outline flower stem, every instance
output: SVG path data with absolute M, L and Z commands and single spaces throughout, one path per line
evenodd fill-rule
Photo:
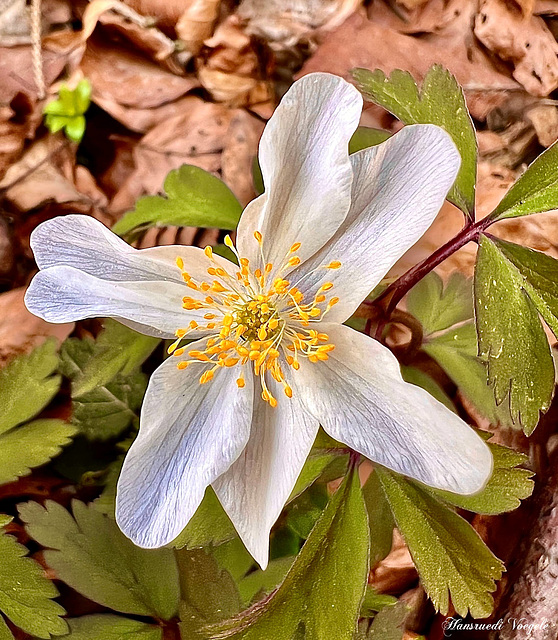
M 467 224 L 459 233 L 424 260 L 411 268 L 390 285 L 369 304 L 376 306 L 387 301 L 384 316 L 384 322 L 388 320 L 398 304 L 410 289 L 438 265 L 470 241 L 477 241 L 480 234 L 494 222 L 485 218 L 475 223 Z

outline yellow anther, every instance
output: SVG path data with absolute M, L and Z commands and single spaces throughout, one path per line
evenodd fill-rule
M 301 259 L 297 256 L 292 256 L 287 262 L 288 265 L 291 266 L 296 266 L 300 264 L 301 263 Z
M 205 299 L 205 302 L 208 304 L 214 304 L 215 301 L 214 300 L 211 296 L 207 296 Z
M 291 367 L 294 361 L 294 358 L 290 355 L 286 357 L 286 361 Z
M 329 263 L 326 267 L 326 268 L 331 269 L 337 269 L 341 267 L 341 262 L 336 260 Z
M 290 386 L 286 385 L 284 388 L 285 395 L 290 398 L 292 398 L 293 394 L 292 389 Z
M 192 281 L 188 281 L 187 286 L 192 289 L 194 290 L 198 290 L 198 286 L 193 282 Z
M 317 295 L 315 299 L 316 302 L 319 303 L 323 302 L 326 300 L 326 296 L 324 295 Z
M 256 350 L 251 350 L 249 353 L 249 359 L 253 361 L 258 359 L 260 356 L 260 352 Z
M 339 302 L 339 298 L 337 297 L 333 297 L 328 303 L 328 307 L 332 307 L 333 306 Z
M 263 239 L 262 234 L 258 231 L 254 231 L 254 237 L 257 241 L 260 245 L 261 244 Z
M 216 271 L 217 275 L 218 275 L 221 277 L 226 277 L 227 273 L 223 268 L 217 268 Z
M 208 382 L 213 379 L 214 375 L 214 371 L 210 370 L 203 373 L 199 380 L 200 384 L 204 384 Z
M 217 269 L 213 267 L 209 267 L 207 270 L 207 272 L 208 274 L 213 276 L 217 275 Z
M 189 328 L 192 329 L 198 328 L 199 325 L 198 324 L 195 320 L 191 320 L 189 324 Z
M 276 318 L 271 318 L 268 324 L 270 329 L 273 331 L 274 330 L 278 327 L 279 323 L 278 319 Z
M 265 266 L 265 271 L 266 273 L 270 273 L 271 272 L 273 268 L 273 264 L 271 263 L 267 263 Z
M 211 289 L 211 285 L 210 284 L 206 282 L 202 282 L 200 286 L 200 289 L 205 292 L 209 291 Z
M 227 291 L 227 289 L 217 281 L 213 281 L 211 288 L 214 292 L 222 293 L 223 292 Z
M 211 313 L 207 313 L 205 314 L 204 315 L 204 319 L 213 319 L 217 316 L 216 315 Z
M 256 269 L 254 273 L 254 274 L 256 277 L 257 278 L 261 278 L 262 276 L 262 271 L 260 269 Z
M 173 355 L 177 357 L 183 355 L 185 350 L 184 348 L 180 348 L 175 351 L 174 351 Z
M 273 396 L 269 395 L 269 399 L 268 401 L 271 407 L 273 408 L 277 407 L 277 401 Z
M 291 247 L 289 251 L 289 253 L 293 253 L 297 251 L 301 247 L 301 243 L 299 242 L 295 242 Z
M 321 310 L 318 308 L 315 307 L 311 309 L 309 313 L 310 317 L 317 317 L 321 315 Z
M 184 266 L 184 262 L 182 258 L 181 257 L 177 257 L 176 259 L 176 263 L 177 267 L 181 270 L 183 270 Z
M 187 332 L 187 330 L 185 329 L 178 329 L 175 333 L 176 337 L 181 338 L 185 336 Z
M 330 282 L 326 282 L 320 287 L 319 291 L 327 291 L 332 289 L 334 285 Z
M 233 316 L 230 314 L 226 314 L 223 318 L 222 322 L 224 326 L 229 327 L 233 324 L 233 320 L 234 320 Z
M 183 280 L 188 283 L 191 279 L 191 277 L 188 273 L 184 272 L 183 271 L 182 276 Z
M 207 257 L 211 259 L 213 256 L 213 251 L 211 246 L 207 246 L 204 248 L 204 252 Z
M 189 363 L 185 361 L 184 361 L 177 363 L 177 368 L 180 370 L 186 369 L 187 368 Z
M 239 358 L 229 357 L 230 358 L 226 358 L 224 362 L 224 366 L 229 367 L 235 366 L 239 361 Z
M 267 337 L 267 332 L 265 328 L 264 327 L 260 327 L 258 330 L 257 334 L 259 339 L 261 340 L 265 340 Z
M 243 267 L 248 267 L 249 263 L 249 259 L 245 258 L 240 258 L 240 265 Z
M 238 378 L 236 381 L 238 388 L 244 388 L 245 386 L 245 380 L 242 378 Z

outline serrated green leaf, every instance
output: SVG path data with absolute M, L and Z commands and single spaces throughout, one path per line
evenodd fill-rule
M 235 229 L 238 223 L 243 208 L 226 184 L 211 174 L 198 167 L 191 165 L 183 165 L 178 169 L 171 171 L 165 179 L 164 188 L 166 196 L 146 196 L 139 199 L 134 210 L 127 213 L 113 226 L 113 231 L 121 236 L 135 231 L 153 226 L 164 226 L 168 225 L 217 228 L 222 229 Z
M 476 322 L 479 345 L 479 355 L 488 365 L 488 379 L 493 387 L 497 403 L 508 401 L 513 422 L 520 425 L 527 435 L 531 434 L 538 422 L 541 413 L 549 408 L 555 385 L 554 365 L 548 341 L 534 304 L 525 288 L 524 280 L 514 266 L 488 237 L 481 235 L 475 270 L 475 296 Z
M 511 187 L 494 211 L 490 214 L 489 218 L 494 221 L 553 210 L 558 208 L 558 173 L 556 168 L 558 164 L 558 144 L 554 143 L 553 145 L 540 154 L 517 181 Z
M 499 579 L 504 569 L 503 563 L 495 557 L 469 523 L 419 485 L 384 469 L 377 468 L 377 472 L 387 499 L 390 504 L 396 523 L 408 546 L 424 587 L 435 606 L 445 616 L 449 610 L 449 595 L 457 613 L 464 617 L 469 610 L 474 618 L 487 617 L 492 612 L 493 602 L 490 593 L 496 589 L 495 581 Z
M 377 473 L 373 471 L 366 482 L 362 490 L 368 517 L 370 533 L 370 566 L 373 567 L 380 561 L 387 556 L 391 549 L 395 524 L 389 504 L 386 499 Z
M 253 568 L 255 564 L 254 560 L 245 547 L 239 537 L 236 537 L 218 546 L 211 546 L 211 553 L 216 560 L 220 568 L 226 570 L 237 583 L 240 580 Z
M 7 366 L 0 370 L 0 434 L 30 419 L 40 412 L 52 399 L 56 394 L 60 386 L 61 380 L 60 375 L 54 375 L 59 361 L 56 352 L 56 341 L 51 338 L 28 354 L 20 356 L 11 361 Z
M 167 620 L 176 615 L 179 598 L 179 581 L 177 568 L 172 549 L 142 549 L 136 546 L 120 532 L 115 522 L 90 505 L 73 500 L 73 516 L 60 505 L 52 501 L 47 501 L 44 508 L 37 503 L 29 502 L 19 506 L 20 515 L 30 536 L 47 549 L 44 553 L 45 561 L 56 573 L 57 577 L 90 599 L 118 612 L 142 615 L 150 615 Z
M 45 124 L 51 133 L 55 133 L 63 128 L 67 136 L 70 140 L 79 143 L 83 137 L 85 131 L 86 123 L 84 115 L 90 105 L 91 85 L 87 79 L 82 79 L 78 84 L 76 88 L 72 90 L 66 85 L 62 85 L 59 91 L 58 99 L 51 101 L 44 107 L 43 112 L 45 115 Z
M 558 261 L 544 253 L 515 244 L 494 238 L 494 242 L 500 251 L 515 268 L 523 280 L 523 285 L 541 315 L 554 334 L 558 337 Z
M 263 596 L 270 593 L 282 582 L 290 568 L 291 568 L 296 557 L 285 557 L 272 560 L 265 571 L 258 569 L 254 571 L 239 581 L 238 586 L 242 601 L 246 606 L 252 602 L 258 596 Z
M 77 115 L 78 114 L 85 114 L 90 105 L 91 99 L 91 91 L 92 89 L 90 81 L 86 78 L 82 78 L 77 85 L 75 90 L 73 92 L 73 97 Z
M 14 640 L 14 637 L 7 624 L 2 617 L 1 615 L 0 618 L 0 640 Z
M 108 384 L 96 388 L 73 399 L 73 410 L 72 421 L 87 438 L 105 440 L 118 436 L 137 419 L 136 412 L 141 405 L 147 384 L 147 376 L 137 370 L 129 375 L 117 374 Z M 61 359 L 60 370 L 68 379 L 73 380 L 83 375 L 89 361 L 95 353 L 95 341 L 88 339 L 81 339 L 70 338 L 65 341 L 60 352 Z
M 391 137 L 391 133 L 385 130 L 367 127 L 363 126 L 359 126 L 353 134 L 349 142 L 349 154 L 352 154 L 364 149 L 380 144 Z
M 207 636 L 215 640 L 226 638 L 238 640 L 293 640 L 297 633 L 307 640 L 320 640 L 325 637 L 337 640 L 352 640 L 356 627 L 356 622 L 364 592 L 368 570 L 368 524 L 358 476 L 353 471 L 347 478 L 330 501 L 280 587 L 262 604 L 254 607 L 233 620 L 208 630 Z
M 439 384 L 429 375 L 416 367 L 403 365 L 400 367 L 402 376 L 405 381 L 420 387 L 424 389 L 440 402 L 452 411 L 456 411 L 454 404 Z
M 28 550 L 11 536 L 0 530 L 0 611 L 18 627 L 35 637 L 48 639 L 53 635 L 63 635 L 67 633 L 68 629 L 66 622 L 60 617 L 65 614 L 64 609 L 52 599 L 58 596 L 58 591 L 52 582 L 47 579 L 41 566 L 30 558 L 26 557 Z M 4 525 L 7 520 L 3 519 Z
M 452 505 L 480 514 L 495 515 L 514 510 L 520 505 L 520 501 L 530 496 L 535 485 L 531 478 L 534 472 L 516 467 L 528 461 L 527 456 L 500 445 L 492 443 L 487 443 L 492 452 L 494 463 L 494 471 L 485 488 L 479 493 L 469 496 L 458 495 L 445 491 L 431 489 L 430 491 Z
M 48 114 L 45 119 L 45 124 L 51 133 L 56 133 L 61 130 L 65 127 L 68 120 L 67 116 L 60 115 Z
M 162 640 L 163 634 L 162 627 L 123 617 L 110 614 L 95 614 L 67 620 L 70 628 L 70 635 L 64 636 L 70 640 Z
M 412 76 L 406 71 L 394 70 L 388 79 L 381 70 L 370 71 L 363 69 L 354 69 L 353 74 L 363 94 L 371 100 L 385 108 L 406 124 L 434 124 L 443 127 L 454 141 L 461 156 L 462 162 L 456 181 L 447 198 L 472 219 L 474 215 L 477 147 L 476 137 L 472 121 L 467 109 L 462 89 L 450 72 L 438 65 L 433 65 L 425 76 L 420 92 Z
M 443 279 L 436 272 L 431 272 L 411 289 L 407 297 L 407 310 L 420 321 L 425 335 L 445 330 L 454 325 L 473 318 L 473 297 L 472 282 L 459 272 L 453 272 L 444 287 Z
M 185 547 L 190 549 L 211 545 L 217 545 L 232 539 L 236 534 L 234 527 L 212 488 L 208 487 L 200 505 L 186 527 L 171 544 L 178 549 Z
M 0 485 L 16 480 L 18 477 L 28 475 L 34 467 L 44 464 L 61 452 L 62 448 L 70 442 L 77 429 L 72 425 L 60 420 L 48 419 L 34 421 L 0 434 Z
M 111 319 L 107 319 L 103 330 L 96 339 L 93 351 L 82 370 L 73 378 L 72 387 L 72 397 L 78 397 L 93 390 L 97 387 L 105 385 L 114 379 L 118 373 L 129 375 L 140 366 L 160 343 L 159 339 L 143 335 Z
M 236 615 L 240 609 L 240 597 L 235 582 L 227 572 L 219 568 L 215 559 L 203 550 L 190 550 L 182 549 L 176 553 L 180 570 L 181 591 L 183 600 L 180 604 L 180 629 L 182 640 L 197 640 L 206 637 L 200 630 L 210 623 L 218 622 L 226 618 Z
M 489 419 L 491 424 L 501 424 L 508 427 L 513 425 L 508 406 L 504 403 L 497 406 L 493 390 L 488 383 L 488 375 L 486 365 L 477 357 L 477 337 L 475 325 L 471 322 L 429 338 L 423 345 L 423 349 L 432 359 L 436 361 L 452 380 L 466 399 L 484 416 Z

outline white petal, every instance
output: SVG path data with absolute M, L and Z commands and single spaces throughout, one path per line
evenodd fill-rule
M 147 281 L 139 282 L 114 282 L 100 279 L 71 267 L 63 266 L 55 266 L 41 271 L 33 277 L 25 296 L 25 303 L 29 311 L 49 322 L 62 323 L 93 317 L 113 317 L 145 334 L 160 337 L 173 338 L 177 329 L 186 328 L 191 320 L 201 321 L 203 310 L 195 311 L 185 311 L 182 307 L 182 298 L 188 290 L 183 283 Z
M 269 385 L 279 404 L 274 409 L 260 398 L 261 389 L 255 385 L 254 412 L 249 442 L 237 461 L 212 485 L 246 547 L 263 570 L 268 564 L 270 530 L 280 514 L 293 488 L 316 437 L 319 425 L 317 421 L 308 414 L 296 396 L 290 399 L 285 396 L 282 387 L 271 381 Z
M 113 281 L 172 281 L 183 283 L 181 273 L 176 264 L 176 257 L 182 257 L 187 272 L 196 280 L 208 279 L 207 268 L 212 265 L 201 248 L 175 245 L 138 250 L 130 246 L 96 219 L 83 215 L 69 215 L 54 218 L 43 223 L 36 228 L 31 235 L 31 244 L 37 264 L 42 269 L 58 266 L 70 266 L 102 279 Z M 215 259 L 226 269 L 234 270 L 235 266 L 225 259 L 215 255 Z
M 358 123 L 362 107 L 362 98 L 355 88 L 339 77 L 324 73 L 308 74 L 294 83 L 283 99 L 266 126 L 260 143 L 259 158 L 266 192 L 247 206 L 241 218 L 238 229 L 238 246 L 240 254 L 256 263 L 260 262 L 259 246 L 252 234 L 258 230 L 264 235 L 264 258 L 278 267 L 293 244 L 298 241 L 303 243 L 298 255 L 302 258 L 308 258 L 331 237 L 346 216 L 350 202 L 352 175 L 348 154 L 348 142 Z
M 320 329 L 327 333 L 335 347 L 328 361 L 313 364 L 302 358 L 293 393 L 300 393 L 308 409 L 321 423 L 324 429 L 334 438 L 345 443 L 371 460 L 434 487 L 465 495 L 475 493 L 482 489 L 491 475 L 493 462 L 491 453 L 484 441 L 461 419 L 421 388 L 407 383 L 402 380 L 397 360 L 390 351 L 378 342 L 345 326 L 323 323 Z
M 327 279 L 335 284 L 334 292 L 341 300 L 329 313 L 327 322 L 343 322 L 353 313 L 361 302 L 376 286 L 395 262 L 420 238 L 432 223 L 456 177 L 460 163 L 460 156 L 450 136 L 442 129 L 433 125 L 415 125 L 406 127 L 386 142 L 351 156 L 354 177 L 351 208 L 345 220 L 332 239 L 315 255 L 290 275 L 293 284 L 303 277 L 302 291 L 313 291 L 324 282 L 324 270 L 311 271 L 334 260 L 341 260 L 342 266 L 337 270 L 327 272 Z
M 252 377 L 246 377 L 246 387 L 240 390 L 235 383 L 239 373 L 236 367 L 219 369 L 211 382 L 204 385 L 199 384 L 198 379 L 205 365 L 192 365 L 183 371 L 176 368 L 177 358 L 170 357 L 156 371 L 151 378 L 142 409 L 139 434 L 126 456 L 117 487 L 116 516 L 121 530 L 138 545 L 147 548 L 161 547 L 174 539 L 186 525 L 200 504 L 207 486 L 228 469 L 241 452 L 249 437 L 253 398 Z M 198 345 L 194 343 L 190 346 L 195 350 Z

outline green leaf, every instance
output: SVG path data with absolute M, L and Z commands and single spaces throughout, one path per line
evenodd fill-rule
M 337 457 L 335 453 L 323 452 L 312 452 L 306 461 L 287 502 L 292 501 L 312 485 L 322 474 L 325 470 Z
M 472 282 L 459 272 L 454 272 L 448 280 L 445 286 L 441 277 L 436 272 L 431 272 L 411 289 L 407 297 L 407 310 L 421 322 L 425 336 L 426 335 L 445 330 L 458 323 L 471 319 L 473 315 L 473 297 Z
M 208 486 L 203 500 L 186 527 L 171 544 L 178 549 L 185 547 L 189 549 L 211 545 L 218 545 L 232 539 L 236 534 L 234 527 L 219 501 L 213 489 Z
M 87 393 L 99 386 L 104 386 L 115 378 L 118 373 L 128 375 L 134 372 L 147 358 L 160 343 L 160 339 L 142 335 L 114 320 L 108 319 L 105 322 L 105 327 L 96 340 L 92 353 L 82 370 L 74 377 L 72 384 L 72 396 L 77 397 Z
M 52 399 L 56 394 L 60 386 L 61 380 L 60 376 L 54 374 L 58 365 L 58 357 L 56 353 L 56 341 L 52 339 L 45 342 L 30 353 L 16 358 L 0 371 L 0 434 L 30 419 L 40 412 Z
M 369 147 L 375 146 L 387 140 L 392 135 L 387 131 L 363 126 L 359 126 L 353 134 L 349 142 L 349 154 L 352 154 Z
M 487 617 L 492 612 L 493 602 L 490 593 L 496 589 L 495 581 L 501 577 L 504 566 L 492 553 L 469 523 L 419 485 L 384 469 L 377 469 L 386 497 L 390 504 L 396 523 L 408 546 L 424 587 L 435 606 L 445 616 L 449 610 L 449 595 L 458 614 L 465 617 L 469 611 L 474 618 Z
M 247 605 L 254 601 L 256 597 L 266 595 L 270 593 L 281 583 L 292 566 L 295 558 L 291 556 L 289 557 L 278 558 L 271 561 L 265 571 L 259 569 L 254 571 L 242 579 L 238 585 L 239 590 L 243 603 Z
M 150 615 L 167 620 L 173 617 L 177 612 L 179 596 L 179 585 L 178 572 L 172 550 L 166 549 L 147 550 L 137 547 L 121 533 L 115 522 L 90 505 L 73 500 L 73 516 L 60 505 L 52 501 L 47 501 L 44 508 L 37 503 L 29 502 L 19 506 L 21 519 L 27 524 L 26 529 L 31 537 L 49 550 L 44 552 L 45 561 L 56 573 L 57 577 L 88 598 L 116 611 L 139 615 Z
M 417 367 L 400 365 L 402 377 L 405 381 L 425 389 L 432 396 L 452 411 L 456 412 L 454 404 L 439 384 L 429 375 Z
M 212 546 L 211 553 L 216 560 L 220 568 L 226 570 L 236 582 L 240 581 L 255 565 L 254 560 L 238 536 L 232 539 L 218 546 Z
M 91 100 L 91 91 L 92 89 L 90 81 L 86 78 L 82 78 L 73 93 L 73 97 L 76 110 L 76 113 L 83 114 L 88 110 Z
M 558 165 L 558 145 L 555 143 L 537 157 L 519 179 L 515 182 L 494 211 L 490 214 L 489 218 L 494 221 L 558 209 L 558 173 L 556 169 Z
M 488 379 L 493 387 L 497 404 L 506 401 L 509 405 L 511 418 L 515 424 L 520 424 L 526 434 L 531 434 L 538 422 L 541 413 L 549 408 L 554 389 L 555 380 L 554 365 L 548 341 L 534 304 L 524 286 L 524 280 L 515 267 L 488 237 L 481 235 L 475 271 L 475 308 L 480 358 L 488 364 Z
M 183 165 L 179 169 L 171 171 L 165 179 L 164 188 L 167 196 L 144 196 L 137 201 L 135 209 L 125 214 L 113 227 L 113 231 L 121 236 L 151 226 L 165 226 L 170 225 L 200 227 L 213 227 L 221 229 L 236 229 L 242 209 L 241 205 L 226 184 L 211 174 L 198 167 L 191 165 Z
M 119 374 L 110 382 L 81 395 L 73 398 L 73 412 L 72 421 L 87 438 L 105 440 L 118 436 L 137 419 L 136 412 L 141 405 L 147 384 L 147 376 L 140 372 L 135 372 L 128 375 Z M 60 352 L 61 360 L 60 371 L 71 380 L 82 377 L 90 359 L 95 353 L 95 342 L 90 339 L 82 339 L 70 338 L 65 341 Z
M 237 614 L 240 609 L 240 598 L 235 582 L 226 571 L 220 569 L 215 559 L 203 550 L 197 550 L 189 551 L 182 548 L 177 554 L 180 571 L 181 590 L 183 599 L 180 605 L 180 628 L 182 640 L 197 640 L 205 637 L 200 630 L 208 624 L 220 621 Z
M 373 567 L 380 561 L 387 556 L 391 549 L 395 524 L 389 504 L 386 499 L 377 473 L 372 471 L 362 490 L 365 503 L 368 515 L 370 534 L 370 566 Z
M 496 405 L 493 389 L 488 385 L 488 376 L 486 366 L 477 356 L 477 337 L 475 325 L 471 322 L 430 338 L 423 344 L 423 350 L 440 365 L 456 385 L 465 398 L 484 416 L 489 419 L 491 424 L 501 424 L 507 426 L 514 426 L 507 404 Z
M 432 492 L 450 504 L 472 512 L 489 515 L 495 515 L 514 510 L 520 505 L 520 501 L 530 496 L 534 487 L 534 483 L 531 479 L 534 473 L 526 469 L 516 467 L 529 461 L 527 456 L 500 445 L 492 443 L 488 443 L 494 459 L 494 471 L 486 487 L 479 493 L 469 496 L 458 495 L 445 491 L 431 489 Z
M 1 616 L 0 617 L 0 640 L 14 640 L 14 637 L 7 624 Z
M 515 268 L 518 274 L 523 280 L 523 285 L 532 301 L 543 318 L 554 334 L 558 338 L 558 261 L 550 256 L 535 250 L 498 239 L 492 238 L 494 243 L 505 257 Z
M 63 421 L 51 419 L 43 419 L 34 421 L 0 434 L 0 485 L 16 480 L 18 477 L 28 475 L 32 468 L 44 464 L 61 452 L 62 448 L 70 442 L 72 437 L 77 431 L 74 426 Z
M 377 593 L 369 584 L 368 586 L 361 607 L 361 617 L 374 617 L 375 613 L 381 611 L 383 608 L 392 606 L 398 603 L 398 599 L 396 597 L 389 595 Z
M 208 630 L 208 636 L 215 640 L 223 638 L 233 638 L 237 640 L 291 640 L 299 634 L 308 640 L 319 640 L 323 638 L 334 638 L 338 640 L 352 640 L 363 595 L 368 571 L 368 525 L 358 475 L 352 471 L 330 501 L 280 587 L 262 605 L 257 605 L 237 618 Z
M 396 70 L 387 78 L 381 70 L 370 71 L 363 69 L 354 70 L 353 75 L 365 97 L 382 106 L 406 124 L 434 124 L 443 127 L 454 141 L 461 156 L 462 162 L 456 181 L 447 198 L 473 220 L 474 217 L 477 145 L 473 124 L 467 109 L 462 89 L 450 72 L 438 65 L 433 65 L 425 76 L 420 93 L 414 80 L 408 72 Z
M 66 637 L 70 640 L 162 640 L 163 634 L 162 627 L 110 614 L 94 614 L 68 620 L 70 634 Z
M 64 127 L 67 137 L 72 141 L 77 143 L 81 142 L 82 139 L 85 132 L 86 125 L 86 121 L 85 116 L 82 115 L 73 117 L 66 122 Z
M 60 616 L 65 614 L 64 609 L 52 599 L 58 596 L 58 591 L 52 582 L 47 579 L 41 566 L 30 558 L 25 557 L 29 551 L 5 532 L 0 531 L 0 611 L 16 625 L 26 632 L 36 637 L 48 639 L 53 635 L 65 635 L 68 630 L 67 624 Z M 1 521 L 2 527 L 12 519 L 4 516 Z

